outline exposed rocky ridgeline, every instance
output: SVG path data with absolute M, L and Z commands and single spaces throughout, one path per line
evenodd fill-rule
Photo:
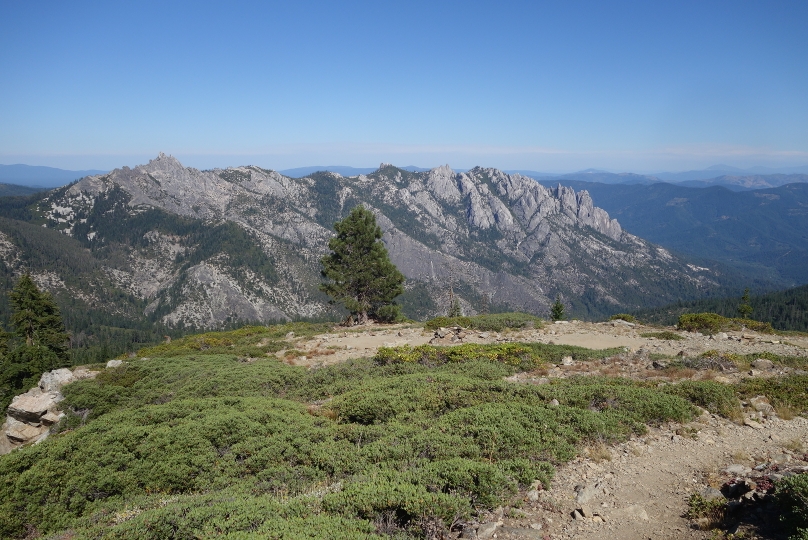
M 253 166 L 203 171 L 182 166 L 175 158 L 162 154 L 148 164 L 85 178 L 72 185 L 49 193 L 31 208 L 30 220 L 73 237 L 76 245 L 89 249 L 95 259 L 96 283 L 108 280 L 148 316 L 168 324 L 214 327 L 233 320 L 263 321 L 327 314 L 332 309 L 318 290 L 320 258 L 326 251 L 333 224 L 360 202 L 375 212 L 392 260 L 408 279 L 403 305 L 410 317 L 443 313 L 450 283 L 466 313 L 473 313 L 484 304 L 543 314 L 558 293 L 573 312 L 594 315 L 699 296 L 720 286 L 724 278 L 708 269 L 695 266 L 627 232 L 603 210 L 595 206 L 588 193 L 560 186 L 548 188 L 527 177 L 479 167 L 460 174 L 445 166 L 416 174 L 385 164 L 372 174 L 347 178 L 333 173 L 318 173 L 295 179 Z M 4 263 L 11 267 L 23 249 L 9 232 L 1 237 Z M 91 295 L 76 282 L 74 295 Z M 54 267 L 53 281 L 67 282 Z

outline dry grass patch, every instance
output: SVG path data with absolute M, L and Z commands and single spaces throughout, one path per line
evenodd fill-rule
M 600 441 L 584 449 L 585 453 L 590 459 L 596 463 L 599 463 L 605 461 L 611 461 L 612 455 L 608 446 L 601 441 Z
M 737 450 L 732 453 L 731 457 L 734 461 L 738 463 L 750 462 L 751 458 L 749 454 L 742 450 Z
M 799 410 L 795 408 L 788 403 L 780 402 L 775 401 L 772 405 L 773 406 L 778 417 L 784 420 L 791 420 L 799 415 Z
M 692 379 L 697 372 L 697 370 L 690 368 L 675 366 L 670 366 L 661 371 L 664 375 L 672 380 L 679 380 Z
M 782 447 L 793 452 L 804 452 L 805 447 L 802 441 L 798 438 L 794 438 L 786 442 Z

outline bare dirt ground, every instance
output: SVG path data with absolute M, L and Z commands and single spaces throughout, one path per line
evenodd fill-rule
M 704 539 L 717 537 L 686 518 L 688 496 L 721 485 L 756 466 L 775 472 L 780 467 L 808 471 L 808 420 L 800 417 L 785 421 L 772 414 L 757 413 L 748 426 L 706 413 L 689 425 L 669 425 L 650 429 L 647 434 L 619 445 L 592 449 L 591 457 L 581 457 L 559 468 L 550 490 L 525 492 L 522 508 L 505 508 L 462 532 L 462 538 L 581 539 L 611 538 L 625 540 L 666 539 Z M 543 329 L 531 329 L 504 333 L 467 331 L 459 343 L 534 342 L 575 345 L 592 349 L 622 348 L 624 352 L 605 362 L 572 362 L 550 368 L 539 380 L 529 373 L 511 378 L 516 382 L 541 384 L 550 378 L 589 373 L 669 380 L 673 377 L 710 378 L 730 383 L 745 377 L 778 375 L 776 370 L 723 373 L 711 370 L 672 374 L 653 362 L 654 355 L 695 357 L 709 350 L 738 354 L 758 354 L 768 351 L 779 355 L 808 356 L 808 337 L 768 335 L 747 331 L 730 332 L 712 337 L 677 331 L 682 340 L 662 340 L 640 335 L 661 329 L 617 322 L 591 323 L 573 321 L 546 325 Z M 297 340 L 294 348 L 304 354 L 286 361 L 300 365 L 320 366 L 374 354 L 381 346 L 416 345 L 427 343 L 436 335 L 417 326 L 371 326 Z M 744 538 L 777 538 L 776 516 L 767 514 L 763 508 L 740 521 Z M 283 359 L 286 350 L 277 354 Z M 731 466 L 735 472 L 725 472 Z
M 684 339 L 677 341 L 643 337 L 639 334 L 658 332 L 659 328 L 616 322 L 591 323 L 576 321 L 548 324 L 542 329 L 531 329 L 501 333 L 468 331 L 464 343 L 525 342 L 537 342 L 572 345 L 594 349 L 623 347 L 629 352 L 645 351 L 649 354 L 696 356 L 710 350 L 739 354 L 761 353 L 767 351 L 781 355 L 808 356 L 808 336 L 787 336 L 769 335 L 748 331 L 738 331 L 712 337 L 692 332 L 675 332 Z M 434 333 L 416 326 L 404 325 L 368 325 L 364 327 L 298 339 L 293 346 L 304 354 L 293 361 L 296 365 L 319 366 L 341 362 L 351 358 L 373 356 L 380 347 L 406 345 L 416 346 L 427 343 L 434 337 Z M 283 359 L 288 351 L 280 351 L 277 355 Z

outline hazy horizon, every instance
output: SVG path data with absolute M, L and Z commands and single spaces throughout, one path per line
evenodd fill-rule
M 484 163 L 476 164 L 485 167 L 493 167 L 501 170 L 514 171 L 520 170 L 555 175 L 561 175 L 593 171 L 616 174 L 625 173 L 647 175 L 670 173 L 674 174 L 688 172 L 714 170 L 721 172 L 737 170 L 738 174 L 777 174 L 782 169 L 808 169 L 808 164 L 800 166 L 770 167 L 760 165 L 744 168 L 736 167 L 725 164 L 717 164 L 697 169 L 657 171 L 645 171 L 610 169 L 595 167 L 589 167 L 564 170 L 556 170 L 514 169 L 499 167 Z M 178 156 L 174 156 L 186 167 L 193 167 L 201 170 L 253 165 L 280 172 L 316 168 L 322 170 L 333 168 L 341 168 L 362 170 L 367 169 L 376 170 L 380 163 L 390 163 L 390 161 L 382 161 L 373 165 L 348 165 L 335 163 L 327 164 L 310 164 L 284 168 L 267 166 L 263 164 L 250 162 L 236 163 L 224 166 L 200 167 L 187 163 Z M 33 165 L 29 163 L 0 163 L 0 167 L 12 167 L 16 166 L 33 167 L 47 167 L 66 172 L 79 172 L 83 173 L 96 172 L 105 172 L 125 166 L 132 167 L 145 164 L 157 156 L 153 156 L 137 163 L 124 164 L 108 168 L 102 168 L 92 167 L 80 169 L 68 169 L 46 165 Z M 411 163 L 391 163 L 400 168 L 415 167 L 422 169 L 431 169 L 444 165 L 448 165 L 454 170 L 465 171 L 474 167 L 458 167 L 448 163 L 436 164 L 428 166 Z M 764 168 L 771 170 L 760 172 L 753 170 Z M 0 177 L 0 182 L 5 181 Z

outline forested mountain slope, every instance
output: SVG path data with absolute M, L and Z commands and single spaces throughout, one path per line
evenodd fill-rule
M 609 185 L 598 183 L 565 181 L 564 185 L 580 190 L 586 189 L 598 204 L 616 218 L 627 231 L 684 255 L 720 261 L 748 277 L 746 283 L 738 283 L 738 291 L 758 280 L 761 286 L 765 283 L 783 288 L 808 283 L 808 183 L 795 183 L 774 188 L 736 192 L 717 186 L 705 188 L 686 187 L 663 183 L 648 185 Z

